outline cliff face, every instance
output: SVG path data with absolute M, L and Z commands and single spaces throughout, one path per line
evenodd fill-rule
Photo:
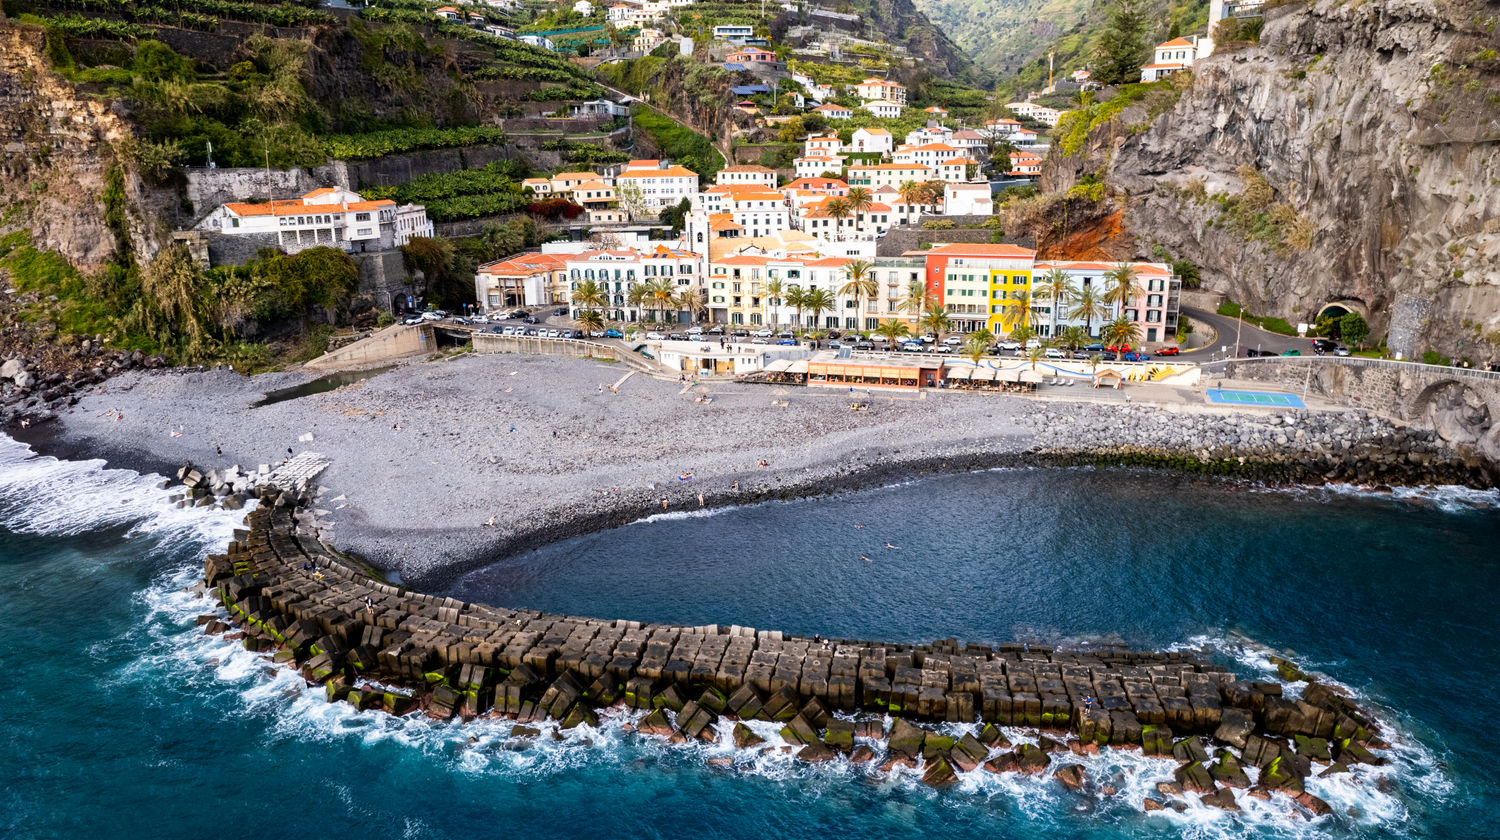
M 44 58 L 45 38 L 41 29 L 0 22 L 0 152 L 0 231 L 29 228 L 36 246 L 59 251 L 80 267 L 91 268 L 106 262 L 115 247 L 115 235 L 106 223 L 103 197 L 108 169 L 114 161 L 113 146 L 131 135 L 129 126 L 104 103 L 80 97 L 70 84 L 49 72 Z M 155 251 L 145 239 L 153 235 L 152 227 L 132 209 L 140 202 L 127 199 L 125 208 L 138 251 Z M 129 197 L 139 198 L 138 185 L 128 178 L 126 188 Z
M 1192 85 L 1170 110 L 1147 123 L 1144 109 L 1127 109 L 1114 124 L 1095 129 L 1082 153 L 1048 160 L 1042 187 L 1065 190 L 1086 172 L 1100 172 L 1111 186 L 1129 194 L 1126 222 L 1138 252 L 1156 243 L 1201 265 L 1204 283 L 1261 313 L 1309 322 L 1326 304 L 1343 301 L 1365 311 L 1377 336 L 1389 333 L 1391 348 L 1409 356 L 1430 348 L 1485 361 L 1500 342 L 1500 187 L 1500 7 L 1476 1 L 1376 0 L 1364 3 L 1321 2 L 1270 11 L 1259 46 L 1223 52 L 1195 65 Z

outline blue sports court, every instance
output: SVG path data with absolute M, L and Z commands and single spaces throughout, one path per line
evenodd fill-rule
M 1305 404 L 1298 396 L 1288 393 L 1209 389 L 1206 392 L 1210 403 L 1220 404 L 1282 408 L 1304 408 Z

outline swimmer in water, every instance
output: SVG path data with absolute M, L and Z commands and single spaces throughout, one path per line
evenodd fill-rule
M 888 549 L 900 550 L 900 547 L 896 546 L 889 542 L 888 541 L 884 546 Z
M 860 554 L 860 559 L 866 562 L 872 562 L 870 558 L 864 554 Z

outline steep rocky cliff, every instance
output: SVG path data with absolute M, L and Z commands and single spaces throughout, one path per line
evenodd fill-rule
M 139 211 L 141 192 L 134 178 L 125 177 L 123 201 L 118 205 L 127 225 L 112 227 L 107 223 L 105 201 L 107 173 L 116 160 L 113 146 L 131 136 L 130 126 L 105 103 L 80 96 L 70 84 L 48 71 L 44 60 L 45 38 L 41 29 L 0 22 L 0 174 L 0 231 L 28 228 L 37 247 L 59 251 L 77 266 L 92 269 L 107 261 L 116 248 L 116 231 L 127 226 L 137 253 L 154 253 L 157 230 Z
M 1158 244 L 1201 265 L 1205 286 L 1225 292 L 1260 313 L 1308 322 L 1326 305 L 1340 301 L 1368 315 L 1377 336 L 1388 335 L 1391 349 L 1409 356 L 1431 348 L 1480 362 L 1496 357 L 1500 330 L 1500 5 L 1472 0 L 1370 0 L 1362 3 L 1325 1 L 1270 10 L 1259 44 L 1226 49 L 1195 66 L 1192 83 L 1172 108 L 1152 118 L 1145 105 L 1134 105 L 1092 131 L 1082 151 L 1049 158 L 1041 181 L 1045 190 L 1065 189 L 1090 172 L 1128 195 L 1127 231 L 1140 253 Z

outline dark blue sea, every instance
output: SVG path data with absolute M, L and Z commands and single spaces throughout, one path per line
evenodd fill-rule
M 728 624 L 897 641 L 960 640 L 1201 647 L 1248 677 L 1270 673 L 1267 656 L 1281 652 L 1350 689 L 1377 711 L 1393 744 L 1390 766 L 1308 783 L 1337 813 L 1310 823 L 1281 800 L 1241 799 L 1246 811 L 1233 815 L 1195 805 L 1185 813 L 1143 812 L 1142 799 L 1174 764 L 1119 752 L 1085 760 L 1094 783 L 1086 794 L 1065 793 L 1053 780 L 973 774 L 943 793 L 925 789 L 910 771 L 889 775 L 841 763 L 811 767 L 779 754 L 736 753 L 730 746 L 672 746 L 622 731 L 623 715 L 540 744 L 515 742 L 502 722 L 464 726 L 350 711 L 242 648 L 200 635 L 192 620 L 212 606 L 188 593 L 205 555 L 228 540 L 238 515 L 172 508 L 151 476 L 44 458 L 0 437 L 0 838 L 406 837 L 887 838 L 922 836 L 1005 838 L 1497 838 L 1494 710 L 1500 679 L 1500 516 L 1496 496 L 1451 489 L 1383 495 L 1335 490 L 1263 490 L 1235 483 L 1125 470 L 1015 470 L 936 478 L 840 496 L 653 519 L 499 561 L 456 582 L 451 593 L 516 606 L 614 618 Z

